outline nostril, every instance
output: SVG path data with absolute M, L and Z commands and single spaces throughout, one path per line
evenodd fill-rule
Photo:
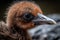
M 35 21 L 34 24 L 35 25 L 40 25 L 40 22 L 39 21 Z

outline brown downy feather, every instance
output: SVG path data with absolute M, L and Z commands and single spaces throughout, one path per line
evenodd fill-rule
M 18 2 L 14 4 L 10 7 L 8 12 L 7 13 L 7 23 L 6 23 L 1 22 L 0 25 L 0 34 L 2 37 L 3 38 L 0 37 L 0 40 L 4 39 L 5 40 L 32 40 L 32 39 L 28 33 L 27 34 L 27 29 L 33 28 L 35 26 L 33 22 L 29 22 L 29 23 L 21 21 L 23 20 L 16 17 L 23 15 L 25 12 L 30 12 L 31 13 L 35 16 L 37 16 L 38 11 L 40 13 L 42 13 L 41 9 L 39 8 L 40 7 L 35 4 L 31 2 L 25 1 L 21 1 L 23 2 Z

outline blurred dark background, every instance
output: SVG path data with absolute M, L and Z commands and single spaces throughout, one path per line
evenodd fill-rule
M 45 14 L 48 13 L 46 14 L 51 13 L 60 13 L 60 1 L 58 0 L 29 0 L 27 1 L 32 1 L 38 4 L 38 6 L 39 4 L 44 14 L 45 12 Z M 5 17 L 5 13 L 7 9 L 13 2 L 21 1 L 23 0 L 0 0 L 0 20 L 4 20 L 5 19 L 4 15 Z

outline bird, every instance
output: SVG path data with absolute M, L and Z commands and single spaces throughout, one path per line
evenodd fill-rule
M 3 35 L 2 39 L 0 36 L 0 40 L 4 39 L 5 40 L 32 40 L 32 39 L 28 32 L 26 31 L 32 28 L 36 27 L 40 25 L 47 24 L 56 24 L 56 22 L 52 19 L 48 17 L 46 17 L 43 13 L 41 9 L 36 3 L 28 1 L 19 1 L 21 2 L 17 2 L 13 4 L 10 6 L 8 12 L 7 10 L 7 14 L 6 23 L 2 22 L 0 22 L 0 24 L 3 26 L 0 26 L 1 30 L 0 28 L 0 35 Z

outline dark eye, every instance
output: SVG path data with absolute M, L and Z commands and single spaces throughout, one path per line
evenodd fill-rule
M 34 17 L 31 13 L 25 13 L 23 16 L 24 21 L 27 22 L 31 21 Z

